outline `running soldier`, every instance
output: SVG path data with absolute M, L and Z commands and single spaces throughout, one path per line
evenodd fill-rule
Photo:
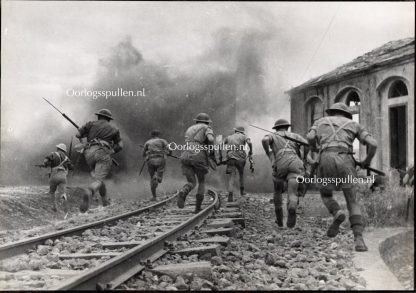
M 151 178 L 150 183 L 152 196 L 152 200 L 155 201 L 156 199 L 156 191 L 158 184 L 162 182 L 163 174 L 165 169 L 166 161 L 166 155 L 171 153 L 172 151 L 168 149 L 168 142 L 164 139 L 159 137 L 161 133 L 157 130 L 153 130 L 151 133 L 151 138 L 144 144 L 143 155 L 146 160 L 149 174 Z
M 70 160 L 66 155 L 67 149 L 66 144 L 61 143 L 56 145 L 57 151 L 51 153 L 45 157 L 43 165 L 45 167 L 51 167 L 51 172 L 49 176 L 49 193 L 51 196 L 53 203 L 53 207 L 52 209 L 55 213 L 57 210 L 57 203 L 55 193 L 64 202 L 64 211 L 67 215 L 68 211 L 66 189 L 68 170 L 74 170 L 73 166 Z
M 296 225 L 296 216 L 298 183 L 296 178 L 305 174 L 304 164 L 300 157 L 300 144 L 294 142 L 284 137 L 289 137 L 300 142 L 307 144 L 307 141 L 301 136 L 295 133 L 288 132 L 288 129 L 291 125 L 286 119 L 280 119 L 275 122 L 273 129 L 277 132 L 265 136 L 262 141 L 263 147 L 272 164 L 273 171 L 274 195 L 274 200 L 276 218 L 276 222 L 279 227 L 283 227 L 283 222 L 282 193 L 284 189 L 285 181 L 287 180 L 288 197 L 287 204 L 287 209 L 288 213 L 287 220 L 287 227 L 292 228 Z
M 376 152 L 377 144 L 371 135 L 358 123 L 352 120 L 352 115 L 349 111 L 347 105 L 343 103 L 336 103 L 326 110 L 329 116 L 318 119 L 314 124 L 307 135 L 307 139 L 312 146 L 316 141 L 319 146 L 319 154 L 317 172 L 317 178 L 332 178 L 331 180 L 338 178 L 348 178 L 349 175 L 356 176 L 356 164 L 360 165 L 363 168 L 368 167 Z M 349 219 L 354 236 L 355 248 L 356 251 L 368 251 L 362 235 L 364 229 L 364 225 L 359 204 L 356 198 L 356 191 L 352 183 L 340 183 L 340 185 L 345 197 L 349 214 Z M 345 214 L 341 209 L 338 203 L 333 197 L 333 191 L 336 187 L 335 184 L 329 184 L 320 188 L 321 197 L 324 204 L 333 216 L 333 221 L 326 233 L 328 237 L 335 237 L 339 232 L 339 227 L 346 218 Z M 363 144 L 367 146 L 367 156 L 362 162 L 356 163 L 354 158 L 352 156 L 353 142 L 356 137 Z
M 229 146 L 226 153 L 226 171 L 228 186 L 228 202 L 233 202 L 233 195 L 234 177 L 236 174 L 236 170 L 238 171 L 240 183 L 240 195 L 244 195 L 244 169 L 246 162 L 247 155 L 245 149 L 246 143 L 249 147 L 249 151 L 248 156 L 252 156 L 252 144 L 250 139 L 245 135 L 245 131 L 244 127 L 238 127 L 234 129 L 235 133 L 225 138 L 222 145 L 227 145 Z M 222 153 L 220 150 L 219 155 L 220 162 L 222 162 Z
M 87 141 L 83 151 L 87 163 L 92 171 L 91 174 L 94 180 L 88 187 L 82 189 L 82 202 L 80 206 L 80 211 L 83 213 L 89 209 L 90 204 L 90 200 L 93 194 L 98 191 L 102 199 L 103 206 L 107 206 L 109 203 L 107 196 L 106 186 L 104 181 L 110 173 L 112 165 L 112 159 L 111 155 L 122 150 L 123 146 L 119 131 L 116 127 L 109 123 L 113 120 L 112 113 L 107 109 L 102 109 L 95 113 L 97 116 L 97 120 L 88 122 L 78 130 L 76 137 L 82 141 L 82 138 L 86 137 Z
M 194 120 L 196 123 L 187 129 L 185 136 L 186 147 L 181 156 L 182 171 L 188 181 L 179 192 L 177 204 L 179 208 L 184 208 L 186 198 L 190 191 L 194 189 L 196 185 L 196 181 L 198 181 L 198 187 L 196 197 L 196 204 L 195 213 L 197 213 L 201 210 L 201 206 L 204 198 L 205 190 L 205 177 L 209 169 L 209 156 L 213 155 L 207 149 L 209 145 L 214 145 L 214 134 L 212 129 L 209 124 L 212 122 L 207 114 L 203 113 L 199 113 Z

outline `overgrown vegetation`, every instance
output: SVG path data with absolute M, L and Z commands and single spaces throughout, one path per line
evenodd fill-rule
M 398 174 L 392 173 L 386 177 L 384 189 L 378 187 L 372 192 L 368 186 L 358 186 L 358 195 L 363 215 L 366 220 L 366 224 L 377 227 L 390 226 L 405 226 L 413 223 L 414 219 L 414 209 L 411 207 L 409 211 L 409 216 L 407 222 L 406 219 L 408 200 L 410 197 L 412 192 L 412 188 L 401 186 Z M 410 206 L 414 206 L 414 200 L 412 200 Z

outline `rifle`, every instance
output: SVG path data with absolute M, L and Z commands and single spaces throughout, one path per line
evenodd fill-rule
M 308 146 L 309 148 L 309 144 L 298 140 L 293 138 L 286 135 L 281 135 L 275 132 L 270 131 L 266 129 L 256 126 L 252 124 L 249 124 L 249 126 L 265 131 L 269 133 L 274 134 L 291 141 L 302 145 L 304 146 Z
M 362 166 L 360 162 L 358 162 L 354 156 L 352 156 L 353 160 L 354 160 L 355 164 L 361 168 L 363 168 L 373 172 L 377 174 L 377 175 L 386 176 L 386 175 L 383 171 L 373 168 L 369 166 L 365 167 Z M 347 154 L 353 155 L 356 153 L 354 152 L 347 152 Z
M 180 157 L 170 154 L 166 154 L 167 156 L 177 159 L 181 160 L 180 159 Z M 144 145 L 139 144 L 139 147 L 144 148 Z
M 139 177 L 143 171 L 144 168 L 146 163 L 146 159 L 143 163 L 139 173 Z
M 68 121 L 77 129 L 79 129 L 79 126 L 71 119 L 64 113 L 62 112 L 50 102 L 45 98 L 41 97 L 56 110 Z M 113 158 L 111 158 L 113 163 L 117 166 L 119 166 L 119 163 Z M 71 141 L 72 143 L 72 138 Z

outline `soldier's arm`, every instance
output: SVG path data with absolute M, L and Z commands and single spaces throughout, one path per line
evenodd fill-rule
M 317 120 L 311 128 L 310 128 L 309 132 L 308 132 L 306 137 L 307 141 L 312 148 L 312 151 L 315 146 L 316 146 L 317 140 L 317 126 L 318 128 Z
M 82 138 L 87 137 L 89 130 L 91 126 L 91 123 L 89 122 L 87 123 L 78 129 L 78 134 L 77 132 L 76 136 L 80 141 L 82 141 Z
M 116 153 L 120 152 L 123 148 L 124 146 L 124 144 L 120 136 L 120 135 L 119 131 L 117 131 L 113 138 L 114 146 L 113 150 L 114 150 L 115 154 Z
M 69 160 L 68 161 L 66 164 L 66 168 L 69 170 L 74 170 L 74 166 L 72 162 Z
M 142 155 L 144 158 L 146 155 L 146 153 L 148 149 L 148 145 L 147 141 L 144 145 Z
M 165 148 L 167 154 L 170 155 L 172 154 L 172 151 L 169 147 L 169 143 L 165 140 L 163 139 L 164 148 Z
M 368 148 L 367 154 L 366 158 L 359 164 L 363 167 L 366 167 L 370 165 L 371 161 L 375 155 L 377 147 L 377 143 L 375 139 L 371 136 L 371 134 L 366 131 L 362 126 L 357 123 L 358 127 L 358 133 L 357 137 L 361 143 L 367 146 Z
M 223 157 L 222 152 L 223 152 L 221 148 L 219 151 L 219 161 L 221 162 L 223 161 Z M 225 145 L 228 143 L 228 137 L 227 137 L 223 140 L 222 144 Z
M 266 135 L 262 140 L 262 145 L 265 152 L 269 159 L 270 159 L 271 153 L 270 151 L 271 141 L 272 138 L 270 136 Z
M 53 153 L 49 154 L 49 155 L 45 157 L 43 164 L 46 168 L 46 166 L 50 166 L 52 163 L 53 157 Z
M 250 138 L 247 138 L 246 142 L 249 147 L 249 151 L 248 154 L 250 157 L 253 153 L 252 143 Z

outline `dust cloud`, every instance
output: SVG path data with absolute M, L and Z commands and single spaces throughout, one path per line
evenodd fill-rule
M 101 108 L 109 108 L 115 118 L 113 122 L 119 129 L 126 148 L 114 157 L 120 162 L 120 168 L 115 168 L 113 181 L 126 191 L 137 191 L 138 171 L 143 161 L 140 145 L 147 140 L 152 129 L 159 129 L 166 140 L 182 143 L 184 132 L 193 122 L 193 118 L 200 112 L 207 112 L 211 117 L 215 134 L 230 135 L 237 124 L 245 127 L 248 134 L 254 142 L 255 153 L 261 154 L 260 140 L 264 133 L 249 128 L 248 123 L 257 123 L 261 126 L 270 129 L 274 120 L 288 109 L 288 101 L 282 98 L 282 91 L 279 85 L 281 71 L 277 70 L 273 65 L 278 63 L 276 52 L 282 52 L 277 28 L 267 23 L 251 29 L 236 29 L 225 27 L 215 32 L 212 36 L 211 46 L 202 54 L 185 65 L 176 67 L 171 66 L 168 61 L 164 63 L 148 60 L 134 45 L 131 36 L 125 37 L 109 51 L 108 55 L 100 59 L 95 81 L 87 90 L 94 91 L 116 91 L 120 89 L 140 94 L 140 96 L 119 96 L 91 98 L 77 97 L 70 99 L 62 97 L 52 100 L 80 125 L 94 118 L 93 113 Z M 54 149 L 54 145 L 60 142 L 68 144 L 76 130 L 51 108 L 49 117 L 36 117 L 36 131 L 31 133 L 28 141 L 36 141 L 37 145 L 11 144 L 2 141 L 2 182 L 9 184 L 25 184 L 46 181 L 32 165 L 43 162 L 43 156 Z M 166 177 L 182 178 L 178 161 L 169 158 Z M 221 182 L 224 170 L 220 169 L 209 177 L 211 182 Z M 260 188 L 266 184 L 262 175 L 262 180 L 251 180 L 251 189 L 255 188 L 254 184 Z M 79 174 L 72 179 L 74 184 L 83 181 Z M 257 164 L 257 169 L 269 169 L 268 165 Z M 85 166 L 78 162 L 79 169 L 86 171 Z M 74 86 L 75 91 L 82 88 Z M 74 154 L 75 162 L 78 156 Z M 77 143 L 75 137 L 73 143 Z

